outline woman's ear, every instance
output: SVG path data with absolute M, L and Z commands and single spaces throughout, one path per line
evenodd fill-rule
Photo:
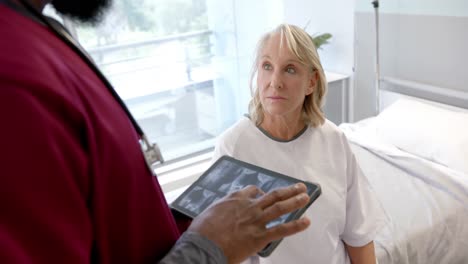
M 318 72 L 315 69 L 311 74 L 309 82 L 309 86 L 308 86 L 306 91 L 306 95 L 308 95 L 312 94 L 315 89 L 316 86 L 319 78 Z

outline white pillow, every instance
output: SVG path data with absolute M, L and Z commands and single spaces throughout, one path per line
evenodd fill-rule
M 404 99 L 399 99 L 377 116 L 377 135 L 384 141 L 410 153 L 460 171 L 468 175 L 468 113 L 456 111 L 444 108 L 414 100 Z

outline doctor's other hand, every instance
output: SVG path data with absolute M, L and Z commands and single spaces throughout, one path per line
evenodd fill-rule
M 309 218 L 301 218 L 287 223 L 274 226 L 270 228 L 266 228 L 266 224 L 282 215 L 296 210 L 305 206 L 309 200 L 304 183 L 300 183 L 289 187 L 281 188 L 265 194 L 255 186 L 248 186 L 241 190 L 230 194 L 220 200 L 209 207 L 193 220 L 188 230 L 199 233 L 217 244 L 223 251 L 229 263 L 238 263 L 255 254 L 264 248 L 268 243 L 299 232 L 305 230 L 310 224 Z

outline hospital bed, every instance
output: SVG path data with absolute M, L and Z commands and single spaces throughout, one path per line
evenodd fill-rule
M 388 78 L 382 82 L 387 84 L 380 88 L 380 103 L 382 111 L 376 116 L 351 124 L 339 125 L 348 138 L 355 156 L 381 207 L 385 220 L 374 242 L 379 264 L 396 263 L 407 264 L 422 263 L 426 264 L 437 263 L 468 264 L 468 93 Z

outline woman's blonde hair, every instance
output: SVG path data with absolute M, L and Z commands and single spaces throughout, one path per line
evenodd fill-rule
M 264 115 L 264 111 L 260 101 L 259 88 L 254 86 L 253 80 L 256 78 L 258 71 L 258 65 L 261 55 L 261 53 L 269 39 L 275 34 L 280 34 L 281 41 L 280 46 L 282 46 L 284 39 L 288 48 L 297 58 L 304 65 L 309 68 L 311 74 L 318 73 L 318 79 L 312 94 L 306 96 L 302 108 L 302 114 L 304 122 L 315 127 L 321 125 L 325 122 L 325 118 L 321 109 L 323 101 L 327 88 L 327 81 L 315 46 L 310 35 L 304 30 L 294 25 L 282 24 L 275 29 L 265 34 L 258 42 L 256 52 L 255 58 L 250 78 L 250 87 L 252 95 L 252 99 L 249 103 L 249 114 L 251 119 L 256 125 L 260 125 L 263 121 Z

